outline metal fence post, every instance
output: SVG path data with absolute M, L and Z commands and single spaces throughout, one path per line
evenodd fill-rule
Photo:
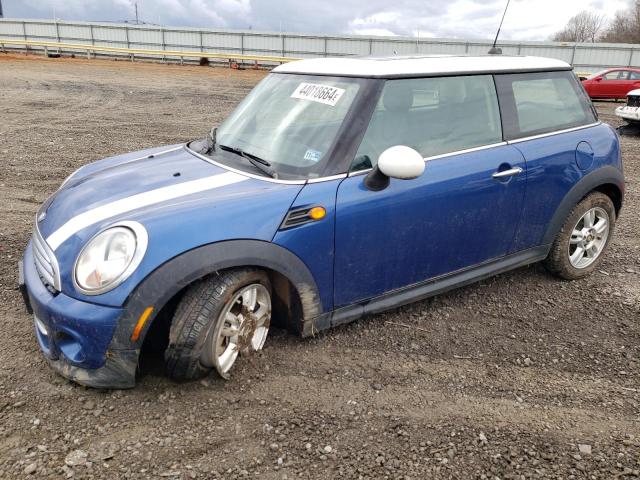
M 326 35 L 324 38 L 324 57 L 327 57 L 328 55 L 328 38 Z
M 285 55 L 285 37 L 281 32 L 281 56 L 284 57 Z
M 22 26 L 24 41 L 27 42 L 28 40 L 26 30 L 26 22 L 24 21 L 22 21 Z M 25 45 L 26 53 L 28 53 L 30 49 L 29 50 L 29 45 Z
M 55 25 L 56 35 L 57 42 L 60 43 L 61 39 L 60 40 L 59 25 L 56 18 L 55 20 L 54 18 Z M 58 47 L 57 52 L 59 55 L 61 52 L 61 51 L 60 47 Z
M 90 31 L 91 41 L 92 45 L 95 45 L 94 33 L 93 24 L 91 24 L 90 27 Z
M 200 29 L 199 34 L 200 51 L 203 52 L 204 52 L 203 39 L 203 33 Z
M 163 27 L 160 28 L 161 36 L 161 46 L 163 51 L 167 50 L 166 49 L 165 38 L 165 32 Z M 164 63 L 165 61 L 165 57 L 163 53 L 162 60 Z
M 629 57 L 628 66 L 631 67 L 633 59 L 634 49 L 632 46 L 629 51 Z
M 522 45 L 523 44 L 518 44 L 518 46 L 517 55 L 521 55 Z
M 574 43 L 573 49 L 572 50 L 572 54 L 570 64 L 573 65 L 575 60 L 576 51 L 577 47 L 577 43 Z
M 244 55 L 244 40 L 245 36 L 244 32 L 241 32 L 240 35 L 241 55 Z
M 125 33 L 126 39 L 127 49 L 130 49 L 130 42 L 129 29 L 128 25 L 125 25 Z M 134 55 L 132 54 L 130 54 L 130 59 L 133 63 L 134 59 Z
M 369 41 L 369 55 L 372 55 L 373 51 L 373 39 L 370 38 Z
M 465 54 L 468 54 L 470 45 L 469 46 L 469 42 L 466 42 L 465 45 Z

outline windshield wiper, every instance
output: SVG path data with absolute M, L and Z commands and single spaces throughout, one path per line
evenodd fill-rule
M 271 168 L 271 164 L 267 161 L 255 155 L 245 152 L 239 148 L 218 144 L 219 148 L 223 150 L 231 152 L 236 154 L 244 158 L 249 161 L 252 165 L 270 177 L 277 179 L 278 177 L 277 173 Z

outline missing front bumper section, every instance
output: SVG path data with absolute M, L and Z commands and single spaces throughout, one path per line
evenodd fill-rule
M 107 352 L 107 359 L 103 367 L 95 369 L 85 369 L 74 366 L 61 359 L 55 360 L 47 359 L 52 368 L 61 375 L 66 378 L 82 385 L 94 388 L 105 389 L 124 389 L 133 388 L 135 384 L 138 356 L 139 352 L 136 350 L 114 350 Z

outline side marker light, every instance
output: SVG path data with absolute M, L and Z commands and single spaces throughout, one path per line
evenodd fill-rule
M 141 315 L 137 323 L 131 336 L 131 341 L 137 341 L 144 326 L 154 309 L 153 307 L 147 307 Z
M 316 206 L 316 207 L 311 208 L 308 213 L 309 218 L 313 220 L 319 220 L 323 219 L 326 215 L 326 211 L 325 208 L 320 206 Z

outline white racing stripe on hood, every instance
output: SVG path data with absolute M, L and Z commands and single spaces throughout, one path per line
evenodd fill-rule
M 49 236 L 46 240 L 52 250 L 56 250 L 60 245 L 77 232 L 89 226 L 109 218 L 134 210 L 188 195 L 213 189 L 247 180 L 248 178 L 232 172 L 225 173 L 160 188 L 141 193 L 108 203 L 82 213 L 69 220 Z

